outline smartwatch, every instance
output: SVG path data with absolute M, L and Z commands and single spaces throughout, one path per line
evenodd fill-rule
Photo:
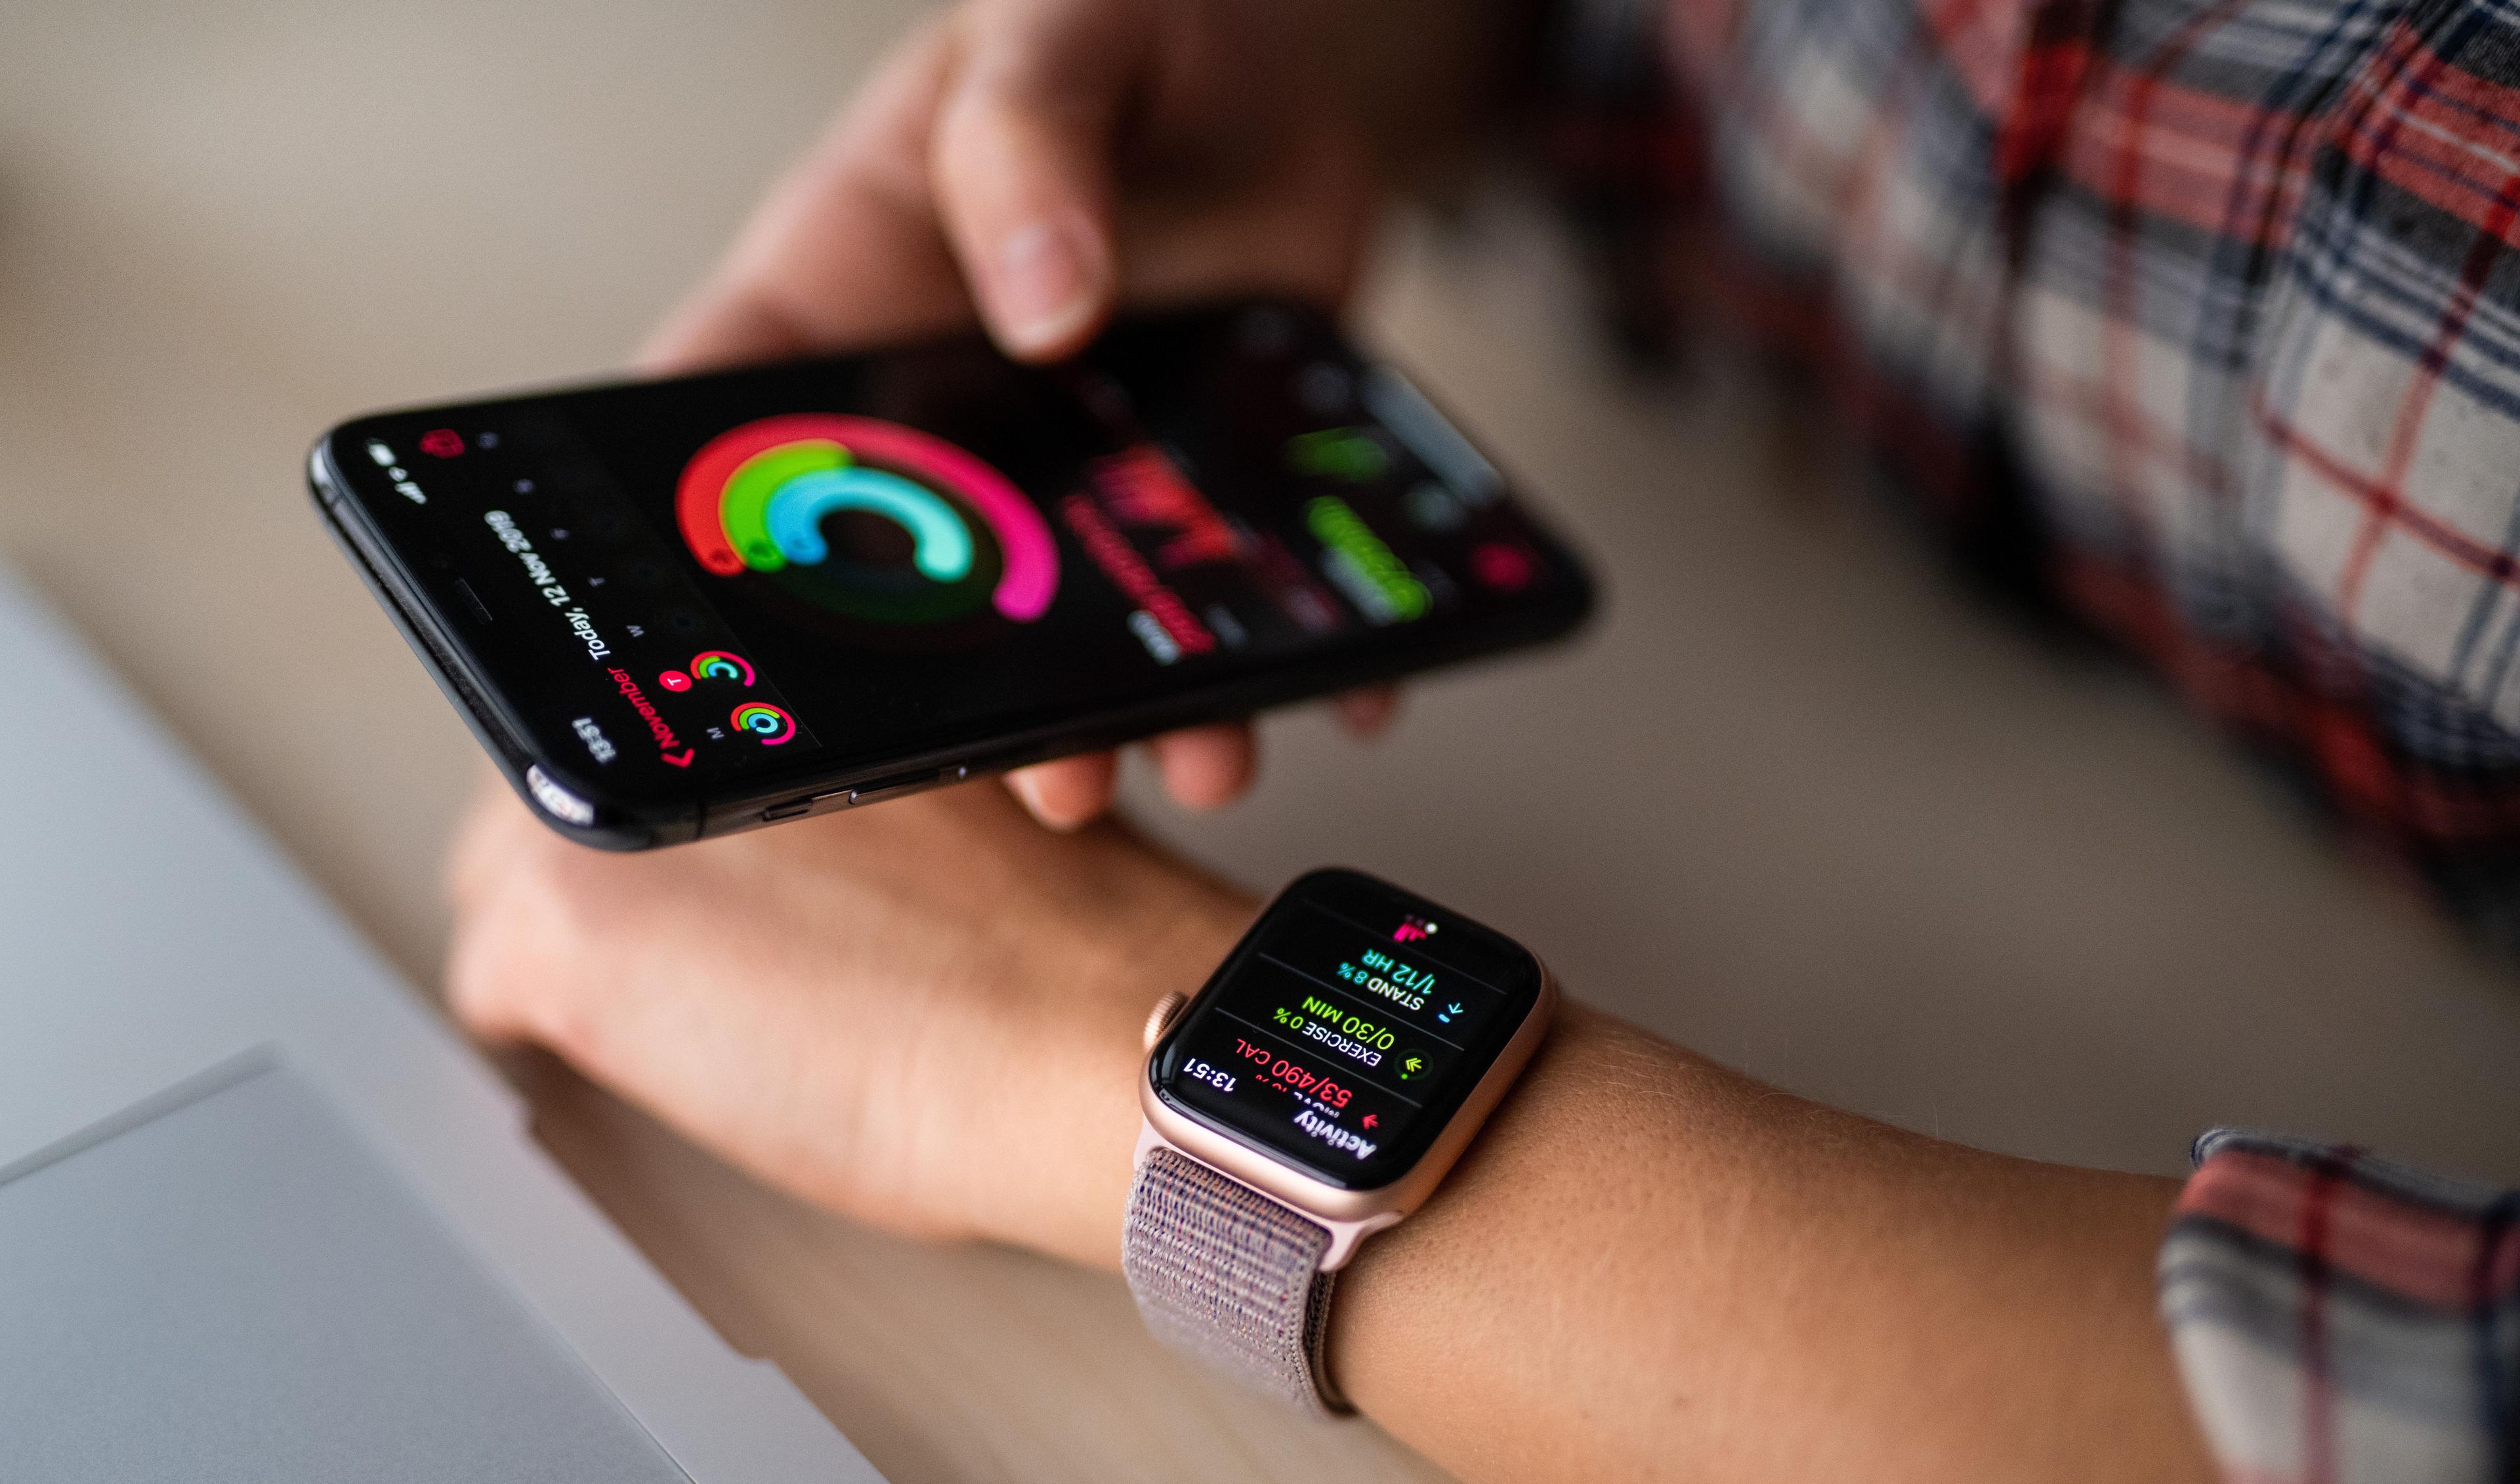
M 1145 1118 L 1125 1223 L 1124 1271 L 1148 1327 L 1174 1347 L 1315 1411 L 1349 1412 L 1323 1360 L 1334 1278 L 1366 1237 L 1404 1219 L 1429 1196 L 1528 1063 L 1544 1036 L 1558 995 L 1544 965 L 1514 940 L 1383 881 L 1350 870 L 1322 870 L 1299 878 L 1274 899 L 1194 998 L 1168 993 L 1149 1015 L 1141 1096 Z

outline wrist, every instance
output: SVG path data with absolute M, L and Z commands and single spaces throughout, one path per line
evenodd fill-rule
M 1121 1229 L 1142 1115 L 1137 1088 L 1144 1061 L 1143 1031 L 1150 1008 L 1168 991 L 1193 995 L 1246 927 L 1255 904 L 1245 894 L 1180 872 L 1162 880 L 1132 882 L 1128 905 L 1058 950 L 1045 952 L 1039 978 L 1022 992 L 1023 1012 L 1001 1017 L 1005 1033 L 992 1058 L 996 1096 L 980 1100 L 981 1121 L 965 1138 L 982 1155 L 977 1178 L 966 1186 L 975 1204 L 968 1226 L 975 1235 L 1108 1271 L 1119 1267 Z
M 1522 944 L 1390 883 L 1350 869 L 1325 868 L 1300 876 L 1275 897 L 1198 993 L 1155 1035 L 1141 1097 L 1147 1121 L 1127 1209 L 1125 1272 L 1150 1328 L 1182 1352 L 1308 1409 L 1346 1410 L 1335 1376 L 1324 1371 L 1326 1323 L 1338 1274 L 1382 1232 L 1407 1223 L 1439 1190 L 1546 1041 L 1557 996 L 1546 967 Z
M 1511 1404 L 1511 1385 L 1499 1386 L 1492 1371 L 1498 1356 L 1517 1353 L 1502 1336 L 1482 1336 L 1478 1355 L 1462 1375 L 1446 1382 L 1429 1370 L 1468 1361 L 1465 1326 L 1476 1327 L 1475 1307 L 1458 1303 L 1460 1293 L 1503 1292 L 1529 1281 L 1531 1260 L 1553 1245 L 1543 1238 L 1551 1225 L 1577 1220 L 1586 1187 L 1581 1132 L 1603 1111 L 1593 1104 L 1619 1080 L 1615 1063 L 1625 1041 L 1640 1039 L 1613 1018 L 1562 999 L 1548 1039 L 1444 1182 L 1413 1216 L 1365 1244 L 1342 1278 L 1328 1343 L 1330 1370 L 1356 1406 L 1406 1438 L 1431 1397 L 1468 1398 L 1473 1384 L 1483 1399 L 1471 1407 Z

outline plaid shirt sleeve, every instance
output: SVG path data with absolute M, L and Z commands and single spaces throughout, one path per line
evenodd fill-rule
M 2350 1151 L 2228 1129 L 2205 1135 L 2159 1262 L 2162 1308 L 2200 1425 L 2229 1480 L 2332 1484 L 2508 1481 L 2515 1477 L 2515 1406 L 2520 1406 L 2520 1194 L 2447 1181 Z
M 1575 219 L 1598 250 L 1624 340 L 1663 346 L 1688 325 L 1741 333 L 1805 373 L 1813 398 L 1980 573 L 2124 645 L 2429 887 L 2492 947 L 2520 958 L 2520 6 L 2498 0 L 1562 0 L 1565 18 L 1547 140 Z
M 1546 142 L 1573 221 L 1596 249 L 1620 337 L 1651 352 L 1695 327 L 1738 333 L 1794 367 L 1888 479 L 1983 574 L 2125 645 L 2436 891 L 2492 947 L 2520 954 L 2520 4 L 2505 0 L 1567 0 Z M 2229 1479 L 2256 1484 L 2520 1480 L 2520 1196 L 2443 1182 L 2347 1151 L 2225 1130 L 2206 1136 L 2161 1257 L 2162 1305 L 2198 1417 Z

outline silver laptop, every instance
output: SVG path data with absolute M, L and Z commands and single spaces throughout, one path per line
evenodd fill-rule
M 877 1473 L 776 1370 L 728 1349 L 528 1139 L 519 1101 L 428 1012 L 60 624 L 0 573 L 0 777 L 17 780 L 0 834 L 0 1476 L 23 1480 L 288 1484 L 297 1481 L 877 1481 Z

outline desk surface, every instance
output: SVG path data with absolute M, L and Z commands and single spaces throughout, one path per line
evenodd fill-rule
M 1256 885 L 1328 859 L 1384 871 L 1539 943 L 1577 992 L 1798 1091 L 1992 1148 L 2172 1172 L 2197 1127 L 2233 1120 L 2337 1135 L 2483 1176 L 2520 1178 L 2520 993 L 2139 681 L 2109 665 L 2052 654 L 1948 590 L 1926 561 L 1798 453 L 1758 400 L 1720 375 L 1659 394 L 1618 384 L 1582 333 L 1581 301 L 1545 231 L 1507 208 L 1448 242 L 1403 234 L 1369 300 L 1368 326 L 1553 504 L 1609 576 L 1607 619 L 1572 652 L 1428 686 L 1393 739 L 1361 752 L 1304 714 L 1272 723 L 1270 774 L 1251 802 L 1199 822 L 1148 809 L 1157 829 Z M 476 765 L 469 740 L 304 509 L 298 462 L 320 427 L 365 406 L 578 374 L 617 364 L 914 9 L 902 0 L 722 5 L 102 0 L 0 13 L 0 548 L 79 624 L 417 981 L 433 981 L 443 924 L 434 861 Z M 1307 1425 L 1181 1374 L 1144 1338 L 1116 1283 L 1005 1251 L 913 1245 L 864 1232 L 765 1192 L 541 1060 L 524 1060 L 547 1141 L 739 1347 L 776 1359 L 896 1480 L 1432 1477 L 1370 1426 Z

